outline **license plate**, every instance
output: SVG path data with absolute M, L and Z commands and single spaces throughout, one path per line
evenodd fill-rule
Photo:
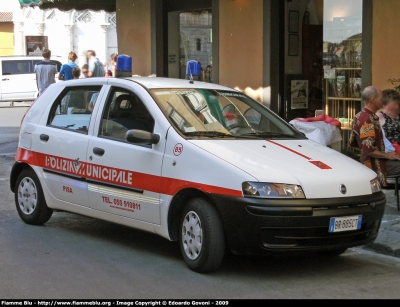
M 348 231 L 361 229 L 362 221 L 362 215 L 358 215 L 360 216 L 339 217 L 335 217 L 330 219 L 329 230 L 330 233 Z

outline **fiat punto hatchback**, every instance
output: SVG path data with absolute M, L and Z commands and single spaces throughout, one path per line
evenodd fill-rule
M 36 101 L 27 113 L 22 122 L 16 161 L 11 173 L 11 189 L 15 194 L 16 209 L 24 222 L 35 225 L 46 223 L 54 211 L 67 211 L 100 219 L 154 233 L 172 241 L 179 241 L 183 258 L 190 269 L 200 272 L 208 272 L 218 269 L 227 248 L 235 254 L 281 255 L 302 252 L 317 252 L 328 255 L 339 255 L 348 248 L 372 242 L 377 236 L 386 201 L 374 172 L 355 161 L 329 148 L 310 141 L 263 105 L 236 90 L 213 84 L 161 78 L 91 78 L 57 83 L 49 87 Z

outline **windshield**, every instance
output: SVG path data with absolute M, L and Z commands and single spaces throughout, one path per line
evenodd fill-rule
M 150 91 L 160 106 L 166 116 L 182 134 L 189 137 L 208 138 L 260 138 L 264 139 L 269 138 L 305 138 L 278 117 L 260 104 L 254 100 L 239 92 L 231 91 L 221 91 L 205 89 L 154 89 Z

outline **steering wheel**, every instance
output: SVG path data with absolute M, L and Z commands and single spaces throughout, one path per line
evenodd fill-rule
M 234 129 L 240 126 L 241 125 L 241 121 L 240 119 L 235 113 L 231 112 L 224 112 L 223 115 L 224 116 L 227 129 L 230 130 Z

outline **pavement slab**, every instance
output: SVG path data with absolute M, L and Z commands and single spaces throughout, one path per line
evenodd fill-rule
M 387 201 L 385 212 L 381 225 L 377 239 L 373 242 L 363 247 L 369 249 L 382 254 L 398 257 L 400 257 L 400 213 L 397 209 L 397 205 L 396 198 L 394 195 L 394 190 L 389 189 L 384 191 Z

